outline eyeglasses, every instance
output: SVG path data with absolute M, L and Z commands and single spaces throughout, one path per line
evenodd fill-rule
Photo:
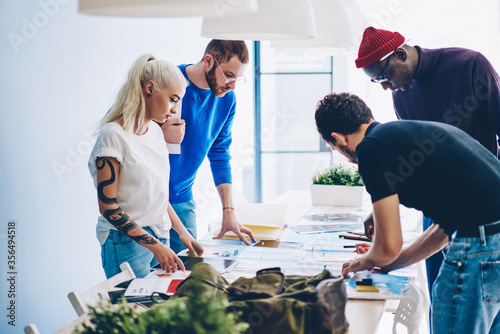
M 387 57 L 387 60 L 382 73 L 374 79 L 371 79 L 371 82 L 376 83 L 384 83 L 389 81 L 389 80 L 386 75 L 386 73 L 390 60 L 390 59 L 393 54 L 392 54 Z
M 214 57 L 213 57 L 217 64 L 217 65 L 221 72 L 225 80 L 223 84 L 232 84 L 233 82 L 236 84 L 242 84 L 246 82 L 246 78 L 243 76 L 227 78 L 220 66 L 216 58 Z

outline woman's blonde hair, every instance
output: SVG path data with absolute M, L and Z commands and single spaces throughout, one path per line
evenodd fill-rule
M 114 121 L 122 116 L 124 130 L 133 133 L 143 126 L 146 112 L 145 99 L 143 92 L 144 85 L 149 81 L 153 81 L 155 90 L 162 90 L 175 84 L 181 83 L 187 86 L 187 81 L 178 67 L 168 61 L 156 59 L 152 54 L 145 54 L 137 59 L 129 71 L 127 80 L 118 93 L 116 100 L 111 109 L 104 117 L 101 122 L 101 127 L 107 123 Z

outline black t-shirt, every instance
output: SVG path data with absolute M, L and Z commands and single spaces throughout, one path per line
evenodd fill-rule
M 465 232 L 475 231 L 477 226 L 494 222 L 500 220 L 500 161 L 477 141 L 458 128 L 443 123 L 419 121 L 398 121 L 381 124 L 376 122 L 369 126 L 363 139 L 356 151 L 360 173 L 373 202 L 398 193 L 401 204 L 423 211 L 424 215 L 431 218 L 450 236 L 456 229 Z

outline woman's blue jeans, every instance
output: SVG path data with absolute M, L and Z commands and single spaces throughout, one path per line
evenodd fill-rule
M 104 245 L 101 246 L 101 255 L 102 263 L 107 279 L 121 272 L 120 265 L 124 262 L 128 262 L 132 268 L 137 278 L 141 278 L 144 277 L 150 273 L 150 267 L 158 263 L 152 252 L 127 236 L 116 230 L 110 230 L 110 233 Z M 169 240 L 165 238 L 158 238 L 158 240 L 167 246 L 169 246 Z M 143 227 L 147 232 L 156 237 L 153 231 L 148 227 Z
M 477 334 L 493 333 L 500 334 L 500 233 L 482 238 L 454 238 L 449 245 L 442 265 L 433 287 L 432 320 L 432 334 L 452 333 Z

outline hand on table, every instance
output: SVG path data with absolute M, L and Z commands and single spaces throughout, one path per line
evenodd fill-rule
M 203 248 L 195 238 L 188 232 L 184 233 L 186 234 L 180 235 L 180 238 L 184 246 L 188 248 L 188 255 L 191 256 L 202 256 L 204 252 Z
M 363 255 L 355 258 L 347 262 L 343 263 L 342 268 L 342 275 L 345 276 L 350 272 L 360 271 L 365 270 L 371 270 L 373 267 L 366 262 L 366 256 Z
M 226 232 L 231 231 L 235 233 L 241 241 L 248 245 L 252 244 L 247 240 L 243 234 L 244 233 L 250 236 L 251 240 L 256 243 L 256 240 L 252 232 L 249 228 L 245 227 L 239 223 L 234 215 L 231 209 L 230 212 L 224 212 L 223 217 L 221 231 L 214 239 L 219 239 L 223 237 Z
M 185 120 L 181 119 L 168 119 L 161 127 L 165 141 L 170 144 L 180 144 L 184 138 L 185 130 Z
M 185 267 L 181 259 L 176 255 L 174 251 L 161 243 L 160 243 L 155 246 L 153 253 L 156 259 L 159 263 L 162 269 L 167 272 L 171 271 L 176 272 L 177 270 L 177 264 L 181 270 L 185 273 Z

